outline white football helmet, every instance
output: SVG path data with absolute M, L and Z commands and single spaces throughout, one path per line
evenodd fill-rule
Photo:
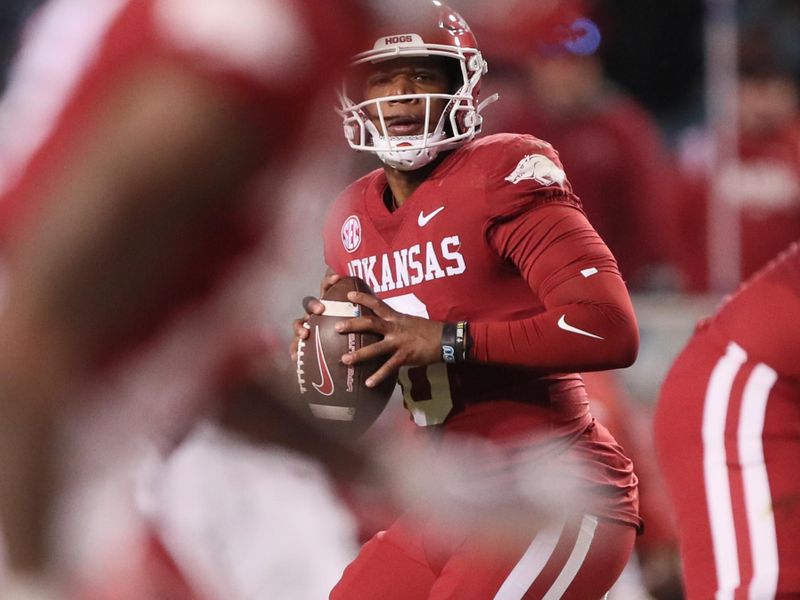
M 405 94 L 358 101 L 353 100 L 345 82 L 339 95 L 340 104 L 339 111 L 343 119 L 344 134 L 351 147 L 356 150 L 375 153 L 384 163 L 400 170 L 415 170 L 433 161 L 441 151 L 456 147 L 469 141 L 480 131 L 482 120 L 480 112 L 485 105 L 497 99 L 496 94 L 479 105 L 477 102 L 481 77 L 487 70 L 487 65 L 479 50 L 474 36 L 465 20 L 456 12 L 437 0 L 432 0 L 424 15 L 416 15 L 414 22 L 382 28 L 371 50 L 356 55 L 351 63 L 351 67 L 405 57 L 443 57 L 456 61 L 460 78 L 451 94 Z M 425 102 L 425 125 L 422 135 L 404 136 L 390 136 L 381 106 L 381 102 L 417 99 Z M 430 128 L 431 101 L 435 99 L 445 99 L 447 103 L 435 127 Z M 373 123 L 369 112 L 378 117 L 378 123 Z

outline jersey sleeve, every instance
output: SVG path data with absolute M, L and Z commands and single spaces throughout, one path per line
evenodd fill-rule
M 544 311 L 528 318 L 505 322 L 469 323 L 473 344 L 471 355 L 475 361 L 531 367 L 547 372 L 560 372 L 597 370 L 627 366 L 633 362 L 638 349 L 638 330 L 631 302 L 612 255 L 581 211 L 575 207 L 557 203 L 547 203 L 530 209 L 496 224 L 489 233 L 489 242 L 497 254 L 515 265 L 544 306 Z
M 513 263 L 540 298 L 545 298 L 550 292 L 569 279 L 587 274 L 608 273 L 620 278 L 620 273 L 615 259 L 606 245 L 588 221 L 585 215 L 575 206 L 555 201 L 539 204 L 532 204 L 533 208 L 512 219 L 508 218 L 496 223 L 489 231 L 489 242 L 494 251 L 502 258 Z

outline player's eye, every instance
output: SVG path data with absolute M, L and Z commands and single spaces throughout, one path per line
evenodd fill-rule
M 368 77 L 366 82 L 367 86 L 376 86 L 387 85 L 390 81 L 390 77 L 386 74 L 382 73 L 378 73 Z

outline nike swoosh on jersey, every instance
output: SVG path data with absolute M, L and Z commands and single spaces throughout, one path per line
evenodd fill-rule
M 604 338 L 600 336 L 591 333 L 572 326 L 567 323 L 565 319 L 566 314 L 562 314 L 557 324 L 560 329 L 570 332 L 601 340 L 604 340 Z
M 418 226 L 423 227 L 429 222 L 438 214 L 443 211 L 445 207 L 441 206 L 426 216 L 423 211 L 420 211 L 418 218 Z
M 325 357 L 319 335 L 319 327 L 315 326 L 315 336 L 317 360 L 320 369 L 321 383 L 316 383 L 312 382 L 313 387 L 322 395 L 329 396 L 333 394 L 334 390 L 334 383 L 328 366 Z

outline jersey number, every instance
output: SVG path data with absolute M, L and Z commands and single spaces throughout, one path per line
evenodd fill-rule
M 446 365 L 442 362 L 420 367 L 401 367 L 399 371 L 399 381 L 402 388 L 405 405 L 412 415 L 416 424 L 420 426 L 425 426 L 442 424 L 453 407 Z M 411 293 L 384 299 L 387 304 L 399 312 L 418 317 L 429 318 L 427 307 L 415 294 Z

